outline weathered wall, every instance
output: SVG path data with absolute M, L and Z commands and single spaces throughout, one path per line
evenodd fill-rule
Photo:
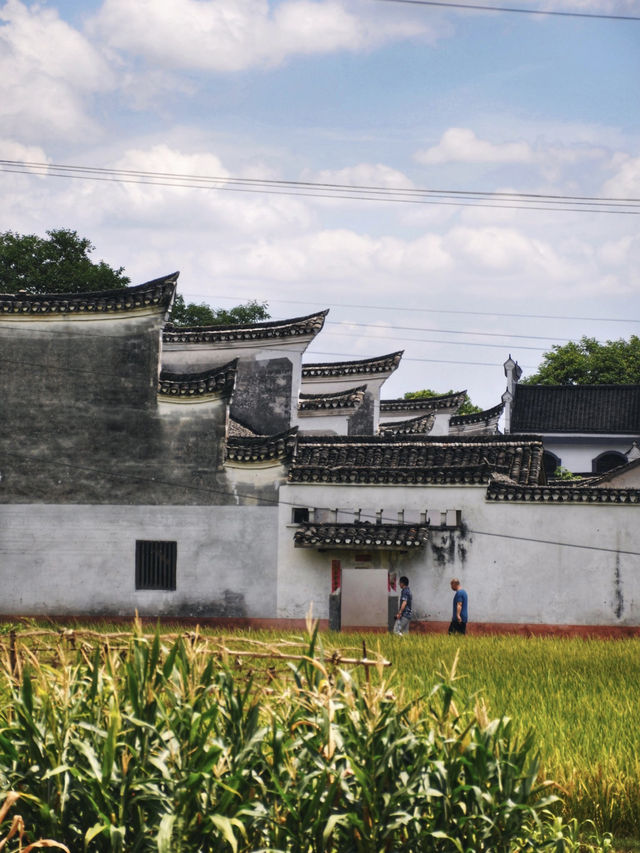
M 289 485 L 282 487 L 278 551 L 278 614 L 299 617 L 312 600 L 317 617 L 328 618 L 331 558 L 344 560 L 343 565 L 353 565 L 355 552 L 317 551 L 293 546 L 294 526 L 290 526 L 291 506 L 326 507 L 359 507 L 374 515 L 376 510 L 383 509 L 385 519 L 393 520 L 402 508 L 406 517 L 429 510 L 461 509 L 462 526 L 458 529 L 432 530 L 428 546 L 405 555 L 392 556 L 397 572 L 409 576 L 417 619 L 442 622 L 451 619 L 450 577 L 459 576 L 470 597 L 470 619 L 474 622 L 594 625 L 640 625 L 640 557 L 623 552 L 640 552 L 639 506 L 635 505 L 580 504 L 517 504 L 503 501 L 487 502 L 484 487 L 407 487 Z M 285 598 L 282 593 L 292 584 L 293 592 Z M 376 556 L 382 566 L 385 555 Z
M 3 391 L 0 448 L 0 503 L 22 502 L 63 503 L 223 504 L 229 502 L 224 494 L 224 475 L 221 470 L 227 406 L 224 400 L 189 406 L 158 406 L 157 387 L 162 312 L 139 316 L 6 322 L 0 329 L 0 379 Z
M 171 372 L 179 373 L 198 372 L 238 359 L 236 385 L 231 408 L 231 415 L 261 434 L 274 434 L 287 430 L 296 418 L 302 356 L 311 339 L 305 336 L 304 340 L 237 342 L 190 344 L 165 343 L 162 358 L 163 368 Z
M 36 505 L 0 506 L 0 553 L 2 557 L 2 596 L 0 614 L 66 614 L 132 617 L 136 609 L 145 616 L 256 618 L 272 618 L 276 608 L 276 546 L 274 532 L 278 509 L 259 507 L 56 506 Z M 177 544 L 177 589 L 173 591 L 135 591 L 135 539 L 175 540 Z

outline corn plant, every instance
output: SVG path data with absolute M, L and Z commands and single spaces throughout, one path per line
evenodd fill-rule
M 518 735 L 509 718 L 490 719 L 482 702 L 461 693 L 454 663 L 425 695 L 404 699 L 402 690 L 385 678 L 382 667 L 361 673 L 330 662 L 319 647 L 317 631 L 311 630 L 306 653 L 283 674 L 241 671 L 194 640 L 163 641 L 159 632 L 147 638 L 137 624 L 125 647 L 81 646 L 72 654 L 60 648 L 48 663 L 27 651 L 20 673 L 7 672 L 3 689 L 7 699 L 0 706 L 0 784 L 22 793 L 29 844 L 39 835 L 58 838 L 72 850 L 102 853 L 212 853 L 264 851 L 279 853 L 450 853 L 511 853 L 520 850 L 578 851 L 577 828 L 551 812 L 556 796 L 551 785 L 540 781 L 539 757 L 531 734 Z M 596 838 L 589 849 L 606 850 L 607 838 Z

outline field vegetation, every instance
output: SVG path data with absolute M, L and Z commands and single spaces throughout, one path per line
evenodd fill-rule
M 116 627 L 50 632 L 5 625 L 0 632 L 0 779 L 2 790 L 20 793 L 19 801 L 11 800 L 12 812 L 19 808 L 25 845 L 47 837 L 78 851 L 305 851 L 508 852 L 520 850 L 600 851 L 625 848 L 623 838 L 640 838 L 639 747 L 635 716 L 640 697 L 638 643 L 491 637 L 313 635 L 300 637 L 240 632 L 231 636 L 208 632 L 144 631 L 138 623 L 129 634 Z M 0 828 L 0 845 L 17 818 L 8 814 Z

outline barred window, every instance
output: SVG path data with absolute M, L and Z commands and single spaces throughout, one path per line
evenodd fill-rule
M 137 590 L 176 590 L 177 541 L 169 541 L 136 540 L 135 586 Z

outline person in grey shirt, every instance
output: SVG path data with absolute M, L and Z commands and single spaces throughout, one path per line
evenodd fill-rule
M 412 616 L 412 595 L 409 586 L 409 582 L 407 576 L 402 576 L 399 580 L 401 591 L 399 606 L 396 616 L 393 630 L 393 634 L 402 635 L 409 632 L 409 626 Z

